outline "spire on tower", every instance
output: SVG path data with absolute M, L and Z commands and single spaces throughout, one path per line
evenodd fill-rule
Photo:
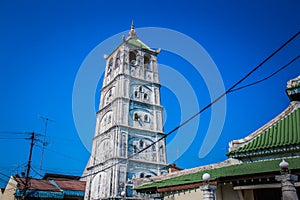
M 135 31 L 134 26 L 134 21 L 132 20 L 131 28 L 128 34 L 127 40 L 128 39 L 132 39 L 130 38 L 134 39 L 137 39 L 138 37 Z

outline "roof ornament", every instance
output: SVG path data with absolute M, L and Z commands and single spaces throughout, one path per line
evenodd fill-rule
M 300 76 L 297 77 L 288 81 L 287 83 L 287 87 L 286 92 L 288 96 L 291 101 L 300 101 Z
M 299 76 L 295 78 L 288 81 L 287 83 L 287 87 L 288 89 L 293 88 L 294 88 L 300 85 L 300 74 Z
M 128 39 L 137 39 L 138 37 L 136 33 L 134 27 L 135 29 L 134 25 L 134 21 L 132 20 L 131 28 L 128 34 L 127 40 Z

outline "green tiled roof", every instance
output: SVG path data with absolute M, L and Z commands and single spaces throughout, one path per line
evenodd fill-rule
M 282 161 L 279 159 L 276 160 L 264 161 L 248 163 L 244 163 L 240 164 L 227 166 L 208 170 L 202 171 L 196 173 L 188 174 L 177 177 L 172 178 L 148 184 L 135 188 L 137 190 L 144 190 L 152 188 L 160 188 L 174 186 L 189 184 L 202 182 L 202 175 L 205 173 L 209 173 L 211 176 L 211 180 L 218 179 L 224 177 L 235 176 L 255 174 L 271 172 L 275 172 L 280 171 L 279 164 Z M 300 169 L 300 158 L 292 158 L 288 159 L 284 159 L 289 163 L 289 169 Z
M 272 153 L 291 151 L 300 151 L 300 109 L 296 109 L 288 115 L 282 119 L 276 122 L 270 127 L 261 133 L 251 141 L 243 146 L 235 150 L 228 152 L 227 155 L 235 158 L 239 157 Z
M 153 50 L 141 41 L 138 39 L 129 39 L 127 42 L 132 45 L 145 49 L 152 51 L 153 51 Z

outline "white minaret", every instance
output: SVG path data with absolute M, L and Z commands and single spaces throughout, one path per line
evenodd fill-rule
M 134 199 L 138 198 L 137 194 L 131 190 L 134 179 L 139 178 L 155 176 L 165 173 L 166 161 L 166 145 L 164 139 L 160 141 L 143 152 L 134 156 L 133 155 L 158 140 L 164 135 L 163 128 L 163 108 L 160 104 L 160 86 L 158 70 L 157 57 L 159 50 L 153 50 L 139 40 L 132 22 L 131 29 L 127 37 L 123 41 L 109 56 L 105 56 L 106 62 L 106 68 L 105 75 L 101 92 L 100 104 L 98 112 L 91 156 L 84 173 L 87 182 L 85 200 L 104 199 L 115 199 L 135 197 Z

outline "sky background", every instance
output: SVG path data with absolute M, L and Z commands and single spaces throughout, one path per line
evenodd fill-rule
M 28 157 L 30 141 L 24 138 L 29 138 L 28 133 L 33 131 L 43 135 L 45 123 L 41 116 L 55 120 L 48 123 L 47 142 L 42 173 L 63 173 L 75 175 L 81 175 L 89 157 L 89 150 L 82 144 L 74 124 L 72 110 L 72 99 L 73 85 L 80 66 L 89 53 L 99 44 L 115 34 L 129 30 L 131 22 L 134 18 L 136 28 L 145 27 L 159 27 L 175 30 L 191 37 L 205 48 L 217 66 L 224 82 L 225 88 L 228 88 L 268 56 L 290 37 L 300 30 L 300 0 L 278 1 L 201 1 L 68 1 L 31 1 L 13 1 L 0 1 L 0 122 L 0 173 L 5 173 L 0 178 L 0 185 L 4 187 L 7 176 L 25 171 Z M 225 124 L 218 142 L 207 156 L 200 159 L 198 153 L 209 124 L 210 110 L 201 114 L 200 127 L 196 137 L 187 151 L 176 162 L 181 168 L 189 168 L 225 160 L 229 141 L 245 137 L 276 116 L 288 106 L 289 100 L 285 94 L 286 82 L 300 74 L 299 60 L 272 78 L 258 85 L 227 95 L 227 110 Z M 158 57 L 158 62 L 173 67 L 189 80 L 196 93 L 200 109 L 210 102 L 209 94 L 201 76 L 197 75 L 187 61 L 169 52 L 162 52 Z M 245 84 L 266 77 L 298 55 L 300 51 L 300 36 L 247 80 Z M 162 85 L 162 103 L 168 116 L 165 125 L 165 132 L 172 130 L 180 123 L 179 104 L 174 94 Z M 39 177 L 42 144 L 36 141 L 34 148 L 32 162 L 33 170 L 31 176 Z M 95 104 L 98 105 L 99 91 L 95 95 Z M 168 138 L 168 143 L 176 133 Z M 39 139 L 44 139 L 40 134 Z

